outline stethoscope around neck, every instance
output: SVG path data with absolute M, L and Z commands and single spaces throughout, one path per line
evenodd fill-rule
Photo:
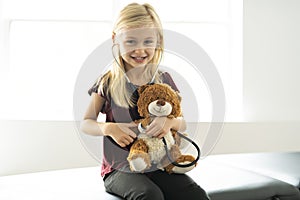
M 197 155 L 196 159 L 192 162 L 187 164 L 181 164 L 174 161 L 168 149 L 168 147 L 166 141 L 164 137 L 162 139 L 166 153 L 167 156 L 169 160 L 174 166 L 186 168 L 191 166 L 195 165 L 200 158 L 201 152 L 199 147 L 194 141 L 187 137 L 183 134 L 177 131 L 177 134 L 182 138 L 186 140 L 192 144 L 196 149 L 197 151 Z M 132 90 L 136 92 L 138 86 L 134 85 L 130 80 L 126 73 L 122 68 L 120 64 L 117 60 L 114 54 L 114 47 L 120 45 L 115 43 L 112 46 L 112 53 L 114 60 L 120 68 L 121 72 L 122 71 L 125 78 Z M 151 78 L 150 82 L 146 83 L 149 85 L 154 84 L 155 76 L 155 75 L 158 71 L 158 67 L 162 57 L 161 55 L 158 65 L 157 63 L 156 69 L 154 73 L 152 78 Z

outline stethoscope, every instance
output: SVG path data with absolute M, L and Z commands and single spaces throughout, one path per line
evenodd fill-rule
M 174 161 L 168 150 L 168 147 L 165 139 L 163 136 L 162 140 L 164 144 L 164 149 L 165 147 L 166 154 L 169 160 L 174 166 L 186 168 L 191 166 L 196 165 L 196 164 L 200 158 L 201 152 L 199 147 L 194 141 L 187 137 L 183 134 L 177 131 L 177 134 L 182 138 L 188 141 L 189 142 L 196 148 L 197 152 L 197 156 L 195 160 L 190 163 L 186 164 L 179 164 L 178 162 Z
M 166 153 L 167 156 L 169 160 L 174 166 L 186 168 L 191 166 L 196 165 L 196 164 L 200 158 L 201 152 L 199 147 L 194 141 L 187 137 L 183 134 L 177 131 L 177 134 L 182 138 L 186 140 L 192 144 L 196 149 L 197 151 L 197 155 L 196 159 L 192 162 L 187 164 L 179 164 L 178 162 L 174 161 L 168 149 L 168 147 L 166 141 L 164 137 L 162 139 Z M 114 48 L 120 44 L 114 43 L 112 46 L 112 53 L 114 60 L 120 68 L 123 73 L 125 78 L 127 82 L 130 86 L 133 91 L 136 91 L 137 88 L 130 80 L 123 69 L 122 68 L 120 64 L 117 60 L 114 54 Z M 147 84 L 152 85 L 150 84 L 154 84 L 155 75 L 158 71 L 158 67 L 161 61 L 162 57 L 162 55 L 161 54 L 159 62 L 156 67 L 156 69 L 152 78 Z

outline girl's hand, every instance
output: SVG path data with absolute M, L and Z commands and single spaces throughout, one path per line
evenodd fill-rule
M 111 123 L 105 128 L 104 132 L 106 136 L 110 136 L 116 143 L 122 147 L 124 147 L 128 145 L 133 142 L 136 137 L 136 134 L 129 128 L 134 128 L 138 125 L 133 122 L 130 123 Z
M 146 129 L 146 134 L 151 136 L 154 137 L 162 138 L 163 137 L 168 133 L 173 126 L 173 120 L 166 117 L 155 117 L 153 121 L 151 123 Z

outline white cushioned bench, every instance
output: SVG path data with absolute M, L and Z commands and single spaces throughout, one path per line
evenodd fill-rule
M 231 157 L 235 155 L 226 155 L 210 156 L 199 161 L 199 165 L 192 171 L 188 173 L 197 183 L 207 191 L 212 200 L 273 200 L 277 199 L 284 200 L 300 200 L 300 193 L 294 182 L 287 181 L 261 173 L 255 172 L 240 166 L 232 166 L 230 162 L 230 156 L 237 164 L 239 158 L 243 162 L 243 153 L 238 157 Z M 104 188 L 102 179 L 100 175 L 100 167 L 89 167 L 85 168 L 80 168 L 52 171 L 41 172 L 28 174 L 6 176 L 0 177 L 0 200 L 65 200 L 65 199 L 80 200 L 84 199 L 91 200 L 98 200 L 102 199 L 109 200 L 119 200 L 120 198 L 107 193 Z M 254 166 L 255 162 L 248 163 Z M 299 158 L 294 161 L 299 163 Z M 228 156 L 228 162 L 226 162 L 226 156 Z M 282 159 L 287 158 L 284 155 Z M 260 156 L 260 160 L 264 159 Z
M 210 157 L 211 160 L 222 165 L 226 164 L 226 165 L 242 169 L 245 169 L 250 171 L 277 179 L 288 183 L 300 189 L 300 152 L 269 152 L 267 153 L 258 153 L 236 154 L 232 154 L 213 156 Z

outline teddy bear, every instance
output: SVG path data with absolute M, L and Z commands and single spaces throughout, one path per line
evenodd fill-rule
M 139 97 L 137 103 L 138 111 L 142 119 L 137 121 L 139 133 L 137 138 L 130 148 L 129 154 L 127 158 L 131 171 L 144 173 L 143 172 L 148 169 L 154 164 L 160 169 L 168 172 L 169 173 L 176 173 L 183 174 L 193 169 L 196 165 L 196 163 L 188 167 L 178 167 L 173 165 L 167 155 L 164 142 L 161 138 L 148 136 L 145 132 L 146 127 L 150 124 L 155 117 L 160 117 L 175 118 L 182 117 L 181 104 L 181 98 L 177 92 L 168 85 L 163 83 L 155 83 L 157 84 L 144 85 L 138 88 L 138 93 Z M 180 150 L 181 139 L 178 135 L 176 130 L 170 130 L 164 137 L 169 153 L 174 161 L 180 164 L 189 164 L 196 160 L 192 155 L 183 155 Z

